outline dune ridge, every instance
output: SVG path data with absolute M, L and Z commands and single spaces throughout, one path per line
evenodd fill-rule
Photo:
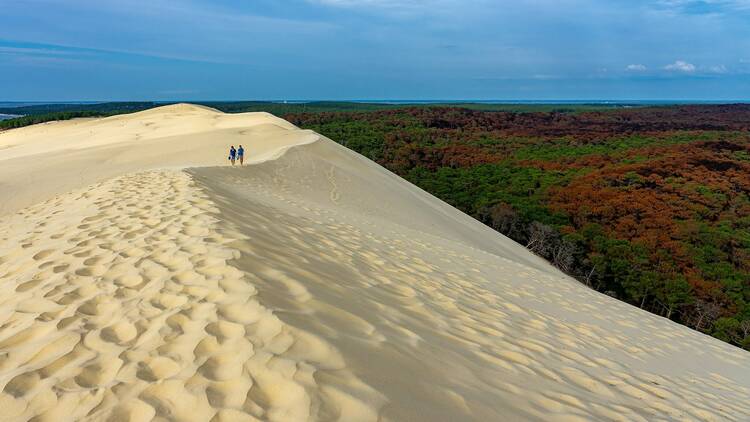
M 275 158 L 280 150 L 294 144 L 312 142 L 318 138 L 318 134 L 300 130 L 286 121 L 266 113 L 225 114 L 207 107 L 187 104 L 176 104 L 130 114 L 97 119 L 79 119 L 41 124 L 8 131 L 0 132 L 0 163 L 0 215 L 7 214 L 77 188 L 125 174 L 144 170 L 198 166 L 213 166 L 226 164 L 229 145 L 237 145 L 262 137 L 265 142 L 256 142 L 248 157 L 250 163 Z
M 750 354 L 585 288 L 521 247 L 358 155 L 325 138 L 263 113 L 226 115 L 209 108 L 182 104 L 102 119 L 47 124 L 0 134 L 0 341 L 0 420 L 216 420 L 545 420 L 558 421 L 747 420 L 750 416 Z M 223 166 L 228 143 L 245 144 L 252 165 L 241 168 Z

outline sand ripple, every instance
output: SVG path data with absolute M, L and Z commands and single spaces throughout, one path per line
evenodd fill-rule
M 590 290 L 547 265 L 538 265 L 531 259 L 513 260 L 504 252 L 521 247 L 494 233 L 462 236 L 460 214 L 452 226 L 442 230 L 450 215 L 434 209 L 423 192 L 424 208 L 411 210 L 415 202 L 396 202 L 393 190 L 377 191 L 389 183 L 387 174 L 351 157 L 344 159 L 334 144 L 318 143 L 292 150 L 279 160 L 244 169 L 210 168 L 189 171 L 220 210 L 220 231 L 244 234 L 245 238 L 231 244 L 241 253 L 235 263 L 258 290 L 265 306 L 287 324 L 306 331 L 285 353 L 299 358 L 308 349 L 307 359 L 322 368 L 347 368 L 388 398 L 378 417 L 393 420 L 441 420 L 646 421 L 667 420 L 750 421 L 750 354 Z M 366 415 L 355 387 L 319 371 L 320 390 L 338 405 L 338 411 Z M 220 314 L 234 320 L 236 314 L 257 315 L 254 309 L 235 313 L 232 308 L 220 308 Z M 493 248 L 491 242 L 505 243 Z
M 321 339 L 285 324 L 258 300 L 256 287 L 230 262 L 240 254 L 227 244 L 238 239 L 216 231 L 215 205 L 181 172 L 163 171 L 124 176 L 35 206 L 0 221 L 0 420 L 95 420 L 148 421 L 154 419 L 196 421 L 305 420 L 336 416 L 336 409 L 348 406 L 347 415 L 376 415 L 382 397 L 346 371 L 339 352 Z M 342 382 L 356 384 L 365 400 L 339 396 L 321 389 L 326 383 L 315 378 L 318 371 L 337 372 L 331 376 Z

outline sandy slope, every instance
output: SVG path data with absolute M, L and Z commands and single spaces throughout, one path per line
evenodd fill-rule
M 750 354 L 584 288 L 517 245 L 335 143 L 265 114 L 226 115 L 201 107 L 172 106 L 136 114 L 96 120 L 55 123 L 0 134 L 0 398 L 0 420 L 471 420 L 749 420 L 750 414 Z M 255 164 L 244 168 L 202 167 L 223 164 L 226 145 L 245 144 Z

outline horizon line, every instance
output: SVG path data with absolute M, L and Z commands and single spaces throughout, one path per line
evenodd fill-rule
M 187 102 L 204 103 L 208 102 L 215 103 L 249 102 L 272 103 L 296 103 L 329 102 L 378 103 L 406 103 L 410 102 L 419 103 L 488 103 L 511 104 L 536 103 L 564 104 L 575 103 L 610 103 L 614 104 L 627 103 L 741 103 L 750 103 L 750 98 L 746 99 L 475 99 L 468 98 L 464 99 L 174 99 L 162 100 L 152 99 L 130 100 L 117 99 L 97 100 L 0 100 L 0 104 L 30 103 L 43 104 L 130 103 L 172 103 Z

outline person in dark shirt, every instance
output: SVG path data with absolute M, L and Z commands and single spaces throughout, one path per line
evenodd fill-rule
M 237 155 L 240 165 L 243 165 L 244 159 L 244 148 L 240 144 L 238 148 L 237 151 Z
M 237 152 L 233 145 L 230 148 L 229 155 L 228 159 L 230 160 L 232 165 L 235 165 L 236 154 Z

